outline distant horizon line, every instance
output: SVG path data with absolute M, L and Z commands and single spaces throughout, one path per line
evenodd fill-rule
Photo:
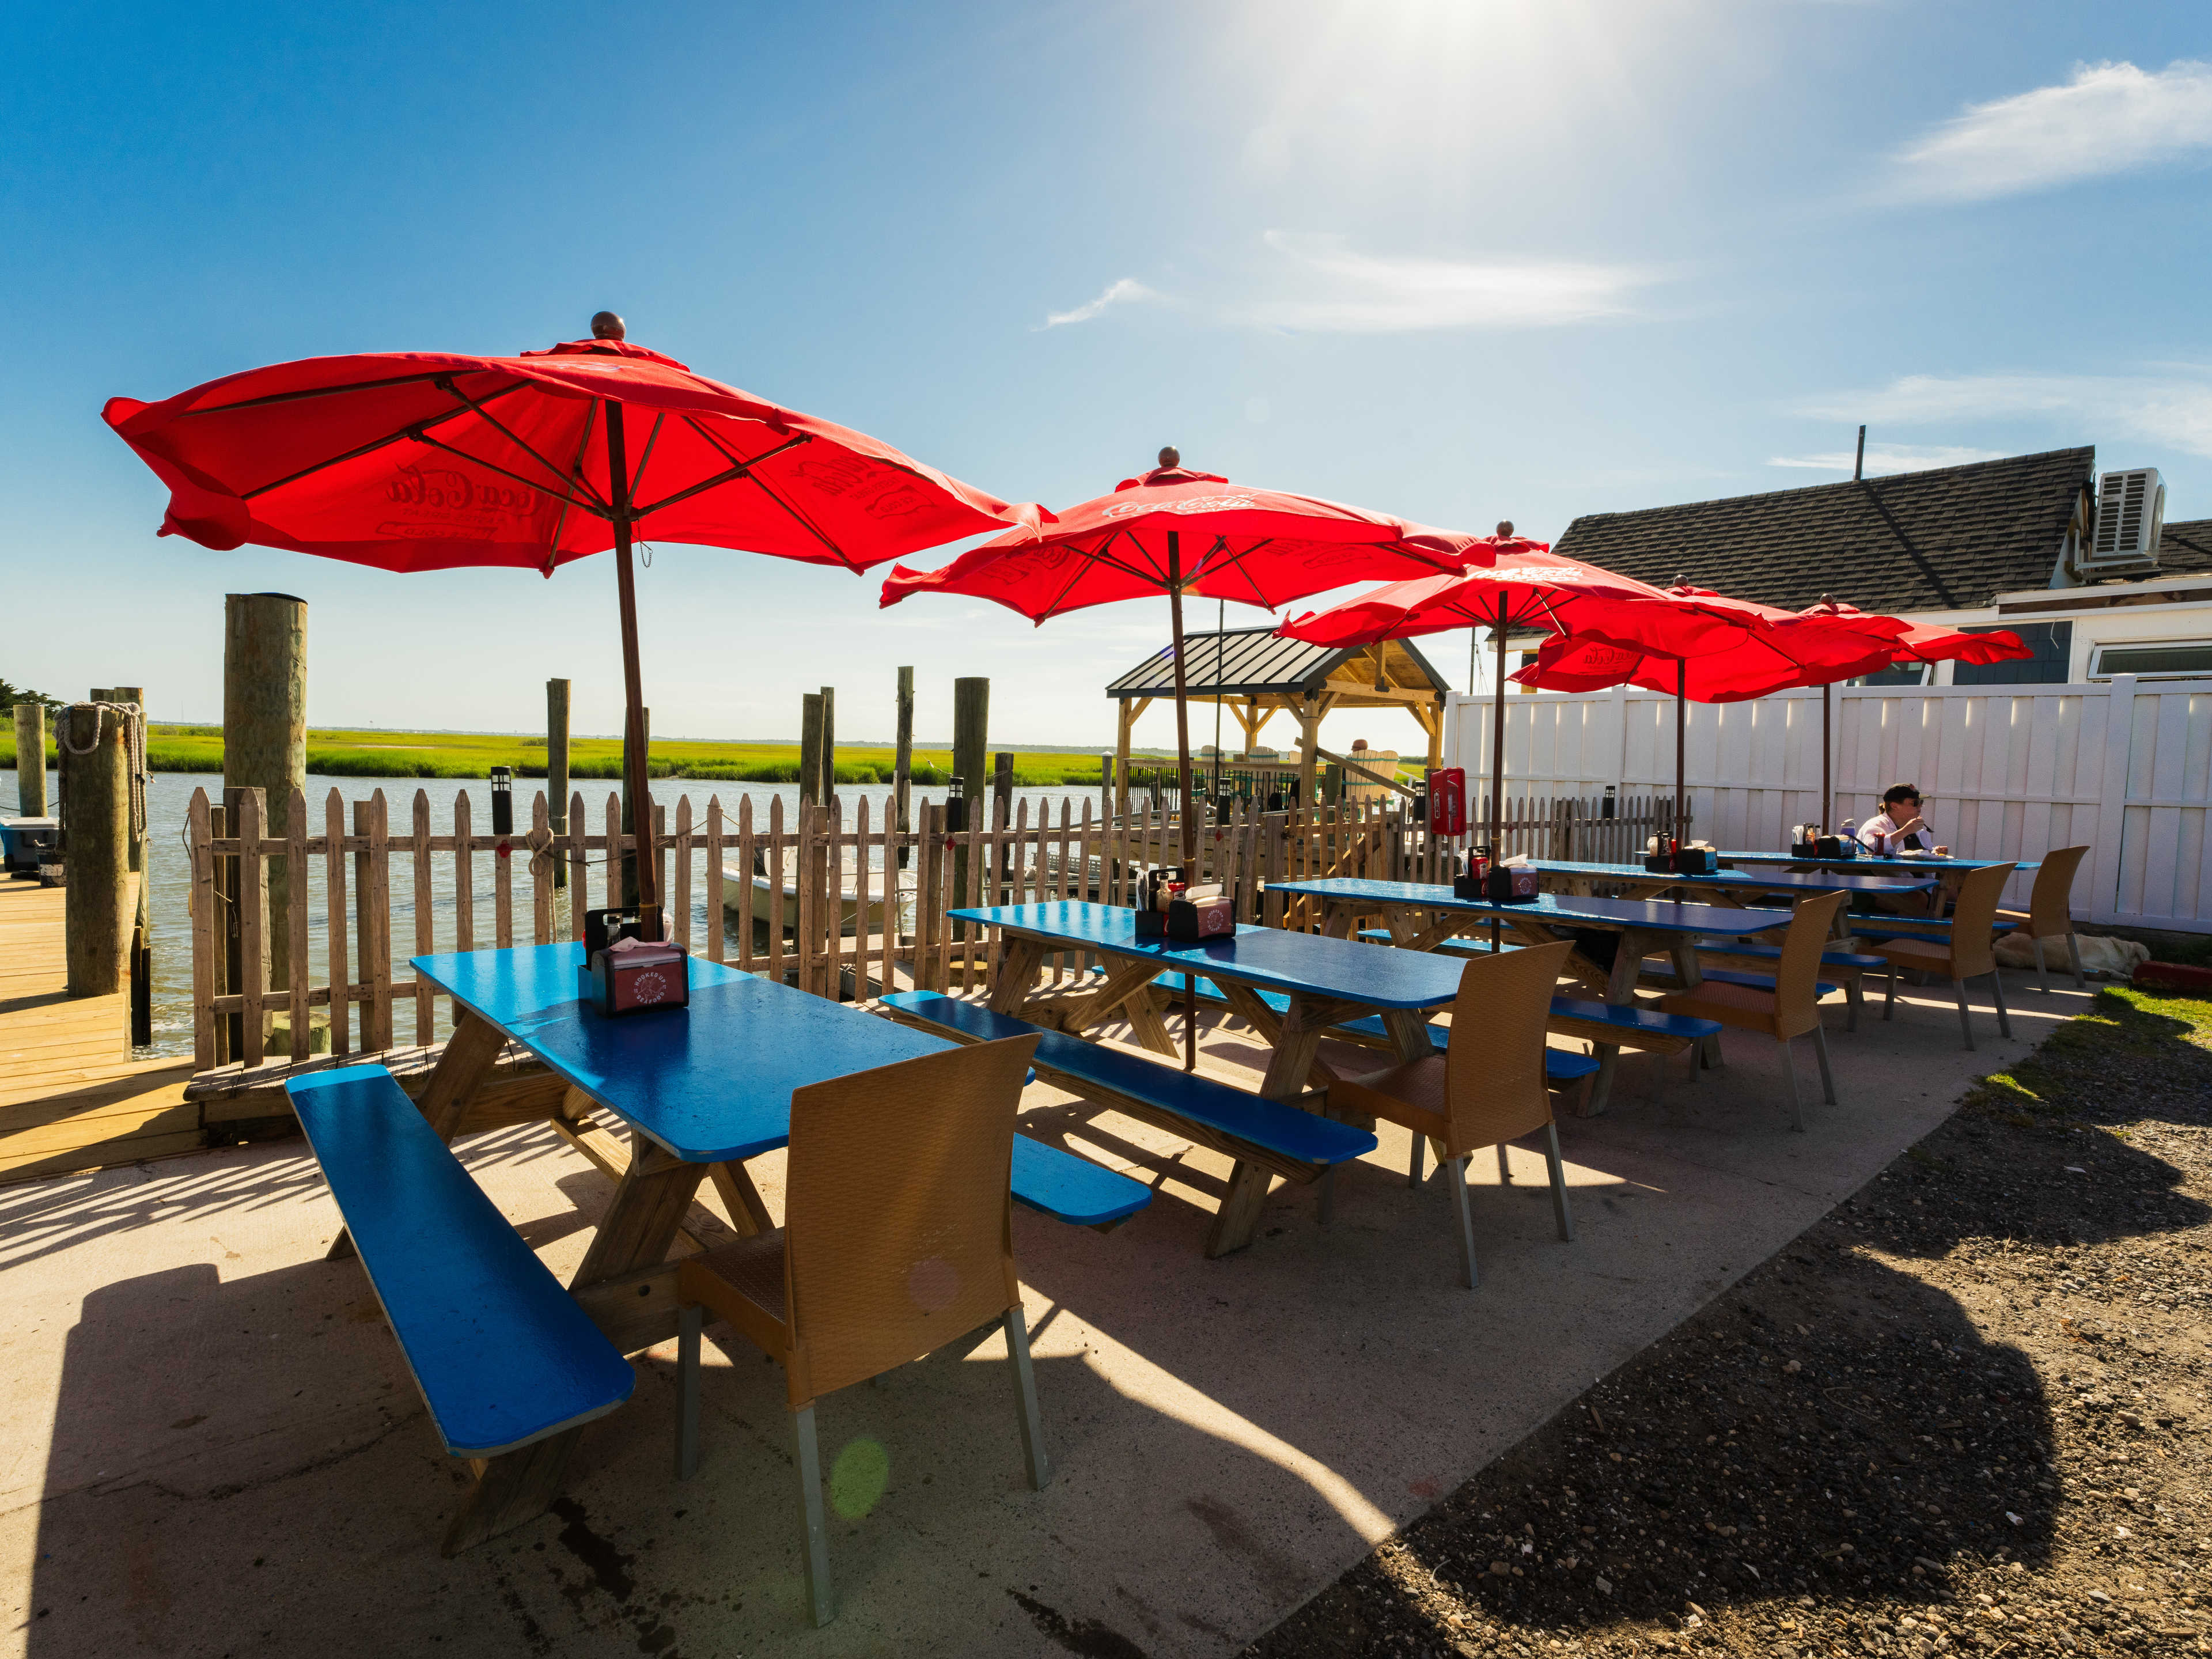
M 495 736 L 544 739 L 544 732 L 506 729 L 390 727 L 367 722 L 339 723 L 307 730 L 373 732 L 391 736 Z M 657 732 L 650 741 L 659 743 L 705 743 L 793 747 L 802 747 L 801 738 L 720 738 Z M 1088 755 L 1111 752 L 1111 743 L 1097 745 L 1046 743 L 1009 739 L 1014 749 L 1029 752 L 1058 752 Z M 839 739 L 833 745 L 833 750 L 848 748 L 896 749 L 896 738 Z M 221 729 L 222 720 L 167 717 L 151 723 L 157 726 L 193 726 Z M 915 750 L 952 750 L 953 740 L 917 737 L 912 741 Z M 619 741 L 621 734 L 571 732 L 569 740 Z M 1131 753 L 1163 754 L 1173 752 L 1159 747 L 1137 747 Z

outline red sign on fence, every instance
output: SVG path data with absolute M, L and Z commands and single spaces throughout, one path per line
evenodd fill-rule
M 1465 770 L 1460 768 L 1431 769 L 1426 775 L 1430 832 L 1433 835 L 1452 836 L 1466 833 L 1467 826 Z

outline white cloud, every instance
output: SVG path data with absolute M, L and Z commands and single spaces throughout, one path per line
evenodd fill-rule
M 1165 296 L 1132 278 L 1124 277 L 1111 283 L 1095 299 L 1064 312 L 1048 313 L 1042 328 L 1091 321 L 1114 305 L 1133 303 L 1162 303 Z
M 1969 464 L 1996 459 L 2005 452 L 1957 446 L 1924 446 L 1911 447 L 1886 444 L 1869 444 L 1864 459 L 1864 472 L 1869 476 L 1883 476 Z M 1809 455 L 1771 457 L 1767 465 L 1848 474 L 1855 465 L 1855 451 L 1844 450 Z
M 2126 61 L 2077 65 L 2069 82 L 1967 107 L 1965 112 L 1896 152 L 1884 194 L 1897 199 L 1929 201 L 1981 200 L 2045 189 L 2141 168 L 2212 149 L 2212 63 L 2179 59 L 2162 71 L 2148 72 Z
M 1649 271 L 1629 266 L 1542 259 L 1455 259 L 1364 254 L 1352 250 L 1342 237 L 1269 231 L 1265 241 L 1288 261 L 1289 293 L 1235 307 L 1232 317 L 1249 325 L 1298 331 L 1372 333 L 1554 326 L 1627 315 L 1632 291 L 1655 279 Z
M 1903 377 L 1880 389 L 1834 394 L 1808 401 L 1796 411 L 1810 418 L 1905 425 L 2031 418 L 2050 424 L 2051 416 L 2063 417 L 2068 443 L 2095 443 L 2108 452 L 2114 436 L 2134 439 L 2197 455 L 2212 456 L 2212 368 L 2181 366 L 2137 375 L 2002 374 Z

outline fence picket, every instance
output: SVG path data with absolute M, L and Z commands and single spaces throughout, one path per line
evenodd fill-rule
M 289 1059 L 295 1064 L 307 1060 L 312 1053 L 312 1023 L 310 981 L 309 843 L 304 791 L 295 787 L 289 792 L 285 864 L 288 896 L 288 1012 L 290 1035 Z
M 326 985 L 331 1012 L 331 1052 L 335 1057 L 351 1054 L 353 981 L 349 972 L 348 867 L 345 845 L 346 811 L 339 789 L 331 787 L 325 800 L 325 837 L 326 908 L 328 932 Z
M 411 906 L 414 916 L 414 955 L 428 955 L 434 950 L 434 906 L 431 897 L 430 813 L 427 791 L 418 787 L 412 803 L 410 848 L 412 872 Z M 432 987 L 428 980 L 417 975 L 413 982 L 415 1040 L 418 1046 L 427 1046 L 433 1041 L 435 1012 Z

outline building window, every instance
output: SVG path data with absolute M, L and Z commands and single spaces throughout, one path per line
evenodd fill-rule
M 2094 653 L 2090 678 L 2101 680 L 2120 673 L 2160 678 L 2212 677 L 2212 641 L 2162 641 L 2136 645 L 2099 647 Z
M 1893 665 L 1890 668 L 1851 680 L 1849 684 L 1857 686 L 1915 687 L 1927 684 L 1930 665 L 1917 661 Z
M 1954 665 L 1953 680 L 1954 685 L 1996 685 L 2026 684 L 2064 684 L 2068 681 L 2073 627 L 2071 620 L 2050 623 L 2015 624 L 2011 629 L 2035 653 L 2031 659 L 1977 665 L 1961 662 Z M 1961 629 L 1968 634 L 2002 631 L 1989 626 Z

